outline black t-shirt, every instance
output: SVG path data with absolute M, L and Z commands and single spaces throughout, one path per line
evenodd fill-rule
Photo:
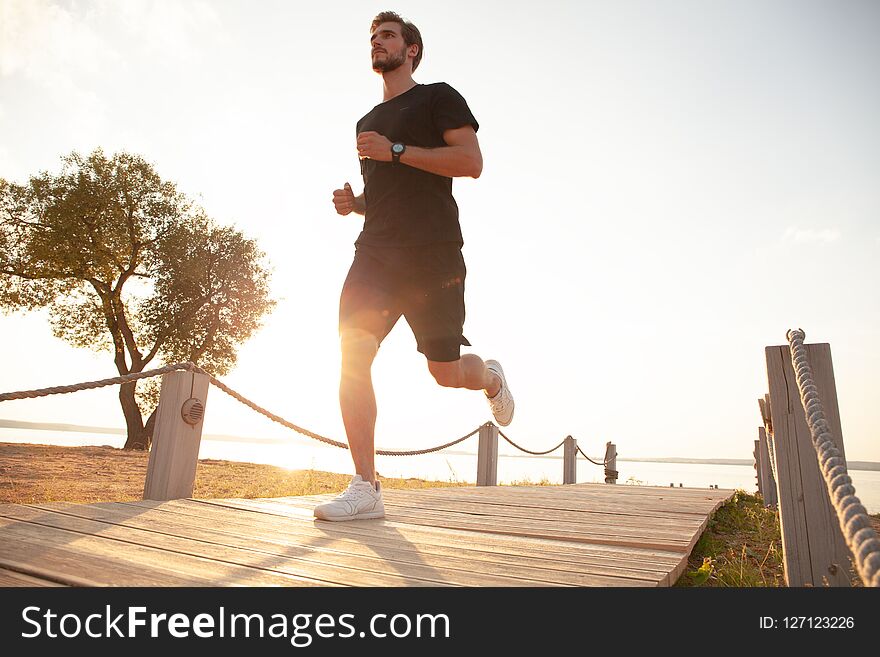
M 364 227 L 355 243 L 379 246 L 411 246 L 444 242 L 463 242 L 459 221 L 458 207 L 452 195 L 452 178 L 433 174 L 404 164 L 362 159 L 361 163 L 366 207 Z M 357 123 L 357 133 L 375 131 L 392 141 L 425 148 L 434 148 L 446 146 L 443 136 L 445 130 L 472 125 L 476 131 L 479 127 L 464 98 L 446 82 L 426 85 L 418 84 L 406 92 L 376 106 Z

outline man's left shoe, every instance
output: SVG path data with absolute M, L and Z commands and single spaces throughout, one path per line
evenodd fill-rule
M 378 482 L 374 485 L 368 481 L 364 481 L 360 475 L 356 473 L 347 489 L 333 500 L 316 506 L 314 510 L 314 516 L 320 520 L 337 521 L 345 521 L 363 519 L 375 519 L 384 517 L 385 513 L 381 487 Z
M 485 363 L 486 367 L 500 378 L 501 386 L 497 394 L 493 397 L 487 397 L 493 415 L 498 423 L 502 426 L 507 426 L 512 422 L 515 404 L 500 363 L 496 360 L 487 360 Z

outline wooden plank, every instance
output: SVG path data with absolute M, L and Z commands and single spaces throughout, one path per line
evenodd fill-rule
M 677 536 L 668 536 L 652 537 L 649 532 L 644 536 L 620 537 L 616 532 L 596 530 L 580 531 L 575 529 L 559 528 L 550 521 L 541 522 L 537 521 L 507 522 L 489 518 L 483 520 L 464 517 L 458 514 L 436 514 L 413 512 L 406 510 L 397 510 L 390 518 L 399 522 L 482 532 L 551 539 L 555 539 L 611 545 L 635 546 L 673 551 L 688 551 L 696 539 L 691 540 Z M 224 504 L 233 505 L 246 508 L 254 508 L 254 504 L 247 500 L 224 500 Z
M 509 520 L 513 524 L 523 521 L 534 521 L 539 524 L 550 523 L 559 528 L 599 530 L 609 528 L 622 535 L 641 535 L 647 532 L 654 536 L 665 536 L 674 537 L 692 533 L 699 530 L 705 522 L 705 518 L 692 515 L 684 515 L 678 518 L 657 518 L 649 516 L 624 516 L 611 513 L 563 511 L 551 512 L 534 508 L 522 508 L 506 505 L 473 503 L 438 499 L 412 501 L 404 497 L 393 497 L 385 501 L 387 516 L 393 519 L 398 512 L 427 516 L 447 514 L 469 516 L 473 519 L 485 518 L 501 522 Z M 299 498 L 286 498 L 267 501 L 239 500 L 243 505 L 265 511 L 276 507 L 283 515 L 286 506 L 294 505 L 303 508 L 312 508 L 326 499 L 321 496 Z
M 146 549 L 161 553 L 163 563 L 167 563 L 169 557 L 182 557 L 189 565 L 188 573 L 193 573 L 206 582 L 215 582 L 219 577 L 223 585 L 303 585 L 353 584 L 363 586 L 397 586 L 408 585 L 431 586 L 439 583 L 427 580 L 385 575 L 357 570 L 353 572 L 300 559 L 278 559 L 270 560 L 246 551 L 230 549 L 168 535 L 153 534 L 139 530 L 120 528 L 30 508 L 31 514 L 18 510 L 15 515 L 20 519 L 28 516 L 39 517 L 52 529 L 78 534 L 90 545 L 91 533 L 99 532 L 104 543 L 124 543 L 122 547 L 112 547 L 128 555 L 132 547 Z M 107 545 L 99 545 L 98 549 L 107 551 Z
M 497 505 L 502 508 L 509 507 L 545 509 L 552 512 L 561 511 L 604 513 L 618 515 L 640 517 L 648 513 L 657 518 L 677 519 L 691 515 L 699 517 L 705 515 L 705 511 L 679 511 L 662 502 L 636 503 L 618 502 L 612 498 L 608 500 L 600 500 L 592 497 L 582 501 L 567 501 L 551 497 L 523 496 L 519 499 L 498 496 L 490 498 L 456 494 L 455 489 L 448 489 L 448 494 L 444 495 L 424 494 L 415 490 L 412 495 L 405 495 L 410 500 L 430 500 L 438 498 L 453 501 Z M 401 492 L 388 490 L 383 493 L 387 499 L 393 499 Z
M 447 489 L 424 489 L 412 492 L 414 496 L 425 498 L 434 497 L 448 499 L 490 500 L 494 502 L 526 507 L 541 507 L 578 509 L 607 507 L 641 512 L 652 510 L 662 513 L 692 513 L 699 516 L 711 511 L 730 497 L 734 491 L 711 489 L 715 495 L 708 494 L 710 489 L 706 489 L 698 494 L 683 495 L 684 489 L 658 488 L 651 493 L 630 496 L 596 493 L 592 491 L 569 491 L 579 485 L 565 486 L 566 493 L 561 493 L 521 490 L 500 490 L 496 488 L 480 488 L 478 494 L 467 488 Z M 386 490 L 389 495 L 407 494 L 408 491 Z M 628 486 L 618 486 L 616 490 L 627 490 Z
M 508 550 L 498 544 L 482 550 L 477 542 L 448 545 L 438 531 L 422 535 L 435 540 L 424 540 L 413 532 L 401 531 L 383 533 L 360 529 L 349 530 L 346 523 L 329 531 L 303 521 L 270 526 L 224 520 L 210 525 L 211 540 L 230 545 L 253 548 L 263 543 L 286 546 L 308 545 L 317 551 L 326 550 L 363 555 L 381 554 L 386 547 L 406 553 L 404 558 L 422 561 L 425 556 L 464 559 L 471 563 L 485 562 L 502 566 L 502 573 L 509 566 L 525 566 L 547 571 L 596 574 L 661 582 L 668 572 L 669 562 L 662 566 L 639 562 L 637 552 L 609 558 L 588 549 L 581 550 L 577 557 L 557 559 L 542 552 L 539 545 L 533 544 L 530 549 Z M 55 509 L 61 513 L 187 536 L 193 527 L 193 518 L 156 509 L 135 515 L 129 509 L 98 507 L 94 505 L 56 505 Z
M 578 562 L 585 555 L 614 562 L 638 560 L 642 565 L 665 568 L 680 559 L 680 553 L 628 547 L 600 546 L 562 541 L 543 541 L 539 539 L 503 536 L 427 526 L 411 525 L 385 520 L 381 522 L 369 521 L 357 521 L 341 523 L 315 522 L 310 508 L 289 507 L 284 516 L 289 521 L 284 530 L 298 531 L 304 525 L 329 536 L 350 535 L 363 541 L 372 536 L 404 537 L 422 544 L 448 546 L 456 549 L 471 548 L 496 553 L 504 552 L 541 559 L 548 558 Z M 151 511 L 192 517 L 205 522 L 240 525 L 252 532 L 266 532 L 278 527 L 278 514 L 261 513 L 253 509 L 224 506 L 225 500 L 210 501 L 174 500 L 150 507 Z M 142 506 L 151 503 L 145 502 L 132 502 L 127 504 Z M 230 517 L 229 510 L 242 511 Z
M 208 586 L 216 584 L 216 580 L 205 578 L 197 572 L 187 572 L 178 558 L 166 563 L 161 551 L 127 550 L 123 556 L 117 547 L 99 539 L 80 541 L 81 535 L 0 518 L 0 566 L 37 577 L 73 586 Z
M 437 527 L 430 524 L 423 526 L 385 520 L 381 523 L 370 521 L 339 523 L 315 523 L 311 515 L 311 509 L 294 508 L 288 509 L 288 518 L 295 519 L 299 513 L 300 523 L 313 523 L 320 529 L 337 533 L 341 531 L 359 536 L 360 540 L 370 540 L 371 536 L 386 530 L 433 549 L 467 551 L 470 556 L 473 551 L 483 552 L 481 558 L 505 561 L 513 555 L 521 555 L 533 563 L 539 563 L 543 566 L 545 561 L 553 567 L 560 562 L 569 562 L 581 569 L 589 570 L 594 565 L 630 571 L 627 576 L 644 577 L 646 570 L 663 570 L 667 572 L 682 560 L 681 554 L 677 553 L 628 547 L 603 546 L 563 541 L 549 541 L 538 538 L 490 534 Z
M 821 585 L 849 586 L 849 555 L 822 476 L 800 399 L 788 345 L 765 348 L 772 407 L 778 494 L 786 581 L 789 586 Z M 817 387 L 835 444 L 843 455 L 843 444 L 829 344 L 805 345 Z
M 551 568 L 524 563 L 498 563 L 493 560 L 474 558 L 473 554 L 451 553 L 439 556 L 420 549 L 400 537 L 395 541 L 373 542 L 369 545 L 351 540 L 329 540 L 316 532 L 313 539 L 290 531 L 278 532 L 271 536 L 199 527 L 188 523 L 169 521 L 166 517 L 158 519 L 116 512 L 115 522 L 108 520 L 108 510 L 71 507 L 67 512 L 78 519 L 88 516 L 103 518 L 104 523 L 192 539 L 277 557 L 312 557 L 325 564 L 345 565 L 351 562 L 370 571 L 404 575 L 409 571 L 423 575 L 430 568 L 432 577 L 442 576 L 444 583 L 456 583 L 457 579 L 464 585 L 524 585 L 531 586 L 558 585 L 587 586 L 654 586 L 665 573 L 653 577 L 620 570 L 576 569 L 570 564 L 562 568 Z
M 604 532 L 609 531 L 620 536 L 640 536 L 648 534 L 654 537 L 676 538 L 690 533 L 682 526 L 687 523 L 695 532 L 701 524 L 694 521 L 684 521 L 677 526 L 652 526 L 647 521 L 643 524 L 633 523 L 626 525 L 614 522 L 613 516 L 598 514 L 584 514 L 584 518 L 572 520 L 555 519 L 551 516 L 537 517 L 524 510 L 519 516 L 516 511 L 511 511 L 509 515 L 491 514 L 483 514 L 468 509 L 479 509 L 478 505 L 466 505 L 454 503 L 442 504 L 436 501 L 433 506 L 437 508 L 422 504 L 386 502 L 386 517 L 393 519 L 403 516 L 410 518 L 441 519 L 445 517 L 460 518 L 491 524 L 517 526 L 552 527 L 560 529 Z M 274 501 L 268 502 L 248 500 L 233 500 L 243 506 L 264 509 L 276 508 L 283 516 L 291 505 L 304 509 L 312 509 L 320 500 L 290 498 L 282 502 Z
M 419 563 L 406 563 L 396 559 L 389 551 L 387 559 L 363 559 L 341 554 L 325 552 L 318 554 L 307 546 L 297 545 L 297 554 L 268 554 L 245 548 L 232 547 L 214 542 L 116 525 L 33 508 L 21 508 L 15 512 L 16 519 L 30 521 L 37 519 L 46 526 L 89 534 L 99 534 L 104 539 L 112 539 L 131 544 L 153 547 L 164 551 L 185 554 L 252 569 L 246 585 L 265 585 L 273 583 L 273 576 L 280 574 L 302 576 L 329 582 L 348 583 L 363 586 L 547 586 L 544 582 L 488 572 L 478 574 L 452 567 L 432 567 Z M 597 584 L 608 585 L 610 578 L 595 577 Z
M 478 510 L 485 513 L 531 517 L 548 517 L 564 519 L 579 519 L 591 517 L 607 516 L 615 522 L 627 524 L 648 522 L 659 525 L 680 526 L 680 522 L 696 522 L 704 514 L 686 513 L 640 508 L 635 505 L 601 503 L 591 499 L 590 504 L 558 503 L 549 500 L 547 504 L 525 504 L 503 499 L 477 499 L 453 495 L 446 496 L 404 495 L 391 490 L 385 497 L 386 503 L 414 505 L 422 505 L 431 508 L 453 508 Z M 301 499 L 311 499 L 317 501 L 317 496 L 305 496 Z
M 236 583 L 250 584 L 261 576 L 296 577 L 314 584 L 516 586 L 670 586 L 686 567 L 687 555 L 713 511 L 729 497 L 730 491 L 611 486 L 600 484 L 574 484 L 563 487 L 484 487 L 386 491 L 387 519 L 332 524 L 312 518 L 313 505 L 333 495 L 263 500 L 181 500 L 77 505 L 62 503 L 0 507 L 0 522 L 11 523 L 8 534 L 16 547 L 6 568 L 32 577 L 57 576 L 53 581 L 84 585 L 107 584 L 111 572 L 120 571 L 119 581 L 168 585 L 168 579 L 190 577 L 186 584 L 218 581 L 208 573 L 217 568 L 240 569 Z M 26 569 L 44 568 L 43 574 Z
M 67 541 L 66 547 L 105 556 L 112 551 L 121 552 L 123 561 L 130 561 L 134 550 L 144 556 L 149 555 L 154 559 L 160 558 L 164 567 L 174 563 L 173 572 L 191 576 L 203 585 L 251 585 L 262 586 L 323 585 L 316 576 L 308 579 L 297 573 L 268 567 L 256 560 L 221 560 L 224 550 L 215 550 L 213 557 L 204 555 L 210 550 L 177 551 L 184 542 L 165 535 L 154 541 L 142 541 L 144 533 L 107 526 L 103 524 L 23 507 L 15 511 L 18 523 L 4 524 L 11 520 L 8 513 L 2 517 L 3 531 L 27 539 L 35 538 L 52 542 Z M 73 575 L 91 577 L 95 574 L 80 565 L 67 563 Z M 107 577 L 107 582 L 115 585 L 119 582 Z M 31 558 L 29 563 L 40 563 Z M 30 519 L 38 518 L 39 522 Z
M 691 505 L 725 500 L 731 496 L 734 491 L 725 489 L 704 489 L 633 486 L 623 485 L 614 487 L 602 484 L 577 484 L 567 486 L 557 492 L 553 487 L 528 487 L 508 486 L 489 488 L 473 488 L 467 487 L 418 489 L 419 494 L 445 495 L 452 491 L 456 494 L 470 495 L 480 497 L 505 497 L 511 499 L 542 499 L 565 500 L 576 502 L 585 502 L 591 500 L 612 500 L 638 503 L 665 500 L 667 505 Z
M 0 568 L 0 587 L 60 587 L 65 585 L 42 578 L 29 575 L 4 568 Z
M 638 535 L 647 531 L 661 535 L 677 536 L 690 529 L 696 532 L 701 522 L 691 516 L 677 520 L 646 517 L 620 516 L 606 513 L 561 511 L 548 511 L 541 509 L 526 509 L 509 506 L 482 504 L 473 504 L 436 500 L 430 503 L 422 503 L 405 499 L 385 501 L 386 511 L 390 509 L 414 512 L 460 514 L 498 519 L 523 520 L 532 520 L 540 522 L 553 522 L 557 527 L 582 528 L 596 528 L 613 527 L 626 536 L 634 532 Z
M 233 503 L 239 506 L 262 512 L 267 512 L 274 508 L 281 515 L 285 515 L 285 509 L 277 507 L 279 503 L 290 503 L 305 507 L 312 506 L 319 501 L 323 501 L 324 497 L 314 497 L 310 498 L 283 498 L 268 501 L 238 500 Z M 680 542 L 671 548 L 680 550 L 682 544 L 691 548 L 708 521 L 708 513 L 701 517 L 699 525 L 692 534 L 688 532 L 680 538 Z M 417 513 L 408 513 L 397 518 L 405 522 L 428 522 L 439 521 L 443 518 Z M 458 528 L 471 529 L 477 531 L 484 528 L 488 531 L 500 531 L 497 523 L 491 523 L 457 525 Z M 589 540 L 584 536 L 570 533 L 563 535 L 552 529 L 547 536 L 558 539 L 564 537 L 573 540 Z M 658 536 L 656 531 L 652 531 L 653 536 L 646 542 L 647 546 L 658 547 L 658 538 L 662 540 L 663 536 Z M 518 534 L 523 527 L 515 523 L 513 528 Z M 706 508 L 716 508 L 722 504 L 720 500 Z M 607 541 L 607 536 L 596 536 L 596 541 Z M 541 536 L 533 531 L 525 531 L 526 535 L 533 536 Z M 667 543 L 662 545 L 666 548 L 672 547 Z M 307 499 L 312 499 L 312 504 L 308 505 Z M 448 523 L 439 526 L 449 527 Z M 509 525 L 506 529 L 512 529 Z M 573 488 L 570 486 L 565 489 Z

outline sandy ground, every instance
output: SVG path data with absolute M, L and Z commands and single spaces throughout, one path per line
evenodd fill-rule
M 66 447 L 34 444 L 0 443 L 0 503 L 33 503 L 51 501 L 82 502 L 86 503 L 135 500 L 142 498 L 149 456 L 147 452 L 130 451 L 109 447 Z M 307 470 L 288 470 L 274 466 L 214 460 L 200 460 L 197 469 L 193 498 L 276 497 L 341 491 L 350 481 L 350 475 Z M 382 479 L 387 488 L 450 486 L 450 482 L 431 482 L 415 479 Z

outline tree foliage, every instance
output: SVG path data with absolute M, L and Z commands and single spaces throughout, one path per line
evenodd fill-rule
M 122 152 L 109 157 L 98 149 L 85 158 L 76 152 L 64 158 L 61 173 L 40 172 L 21 185 L 0 179 L 0 307 L 9 312 L 48 308 L 54 335 L 77 347 L 110 351 L 119 374 L 142 372 L 149 363 L 192 361 L 220 376 L 228 372 L 236 362 L 237 348 L 260 328 L 263 317 L 275 306 L 269 291 L 270 271 L 257 244 L 232 227 L 217 226 L 201 209 L 160 176 L 142 157 Z M 128 430 L 127 447 L 149 447 L 156 400 L 156 386 L 148 384 L 138 406 L 135 384 L 120 385 L 120 399 Z

